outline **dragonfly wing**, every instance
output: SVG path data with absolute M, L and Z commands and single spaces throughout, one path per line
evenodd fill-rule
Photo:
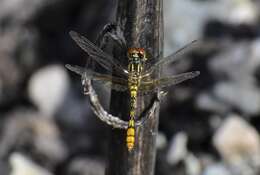
M 126 80 L 122 78 L 116 77 L 109 75 L 107 75 L 99 73 L 93 71 L 79 66 L 66 64 L 66 65 L 64 66 L 73 72 L 82 76 L 85 72 L 86 73 L 85 75 L 90 79 L 96 81 L 101 82 L 106 86 L 118 91 L 126 91 L 128 87 L 127 86 L 127 80 Z
M 151 74 L 154 70 L 160 66 L 173 62 L 177 61 L 178 60 L 182 57 L 185 52 L 189 52 L 189 51 L 194 49 L 194 47 L 198 45 L 198 40 L 193 40 L 193 41 L 189 43 L 183 47 L 179 49 L 175 52 L 174 53 L 159 60 L 144 72 L 143 76 L 147 76 Z
M 110 87 L 115 90 L 120 91 L 126 91 L 128 87 L 128 83 L 126 79 L 121 78 L 109 75 L 102 74 L 98 73 L 94 73 L 93 80 L 101 82 L 105 84 L 106 86 Z
M 126 88 L 128 87 L 121 84 L 117 84 L 110 82 L 112 81 L 107 81 L 105 82 L 104 83 L 105 86 L 117 91 L 122 92 L 127 91 L 128 88 Z
M 96 46 L 86 38 L 77 33 L 77 32 L 72 31 L 71 30 L 70 35 L 72 38 L 78 45 L 80 47 L 92 57 L 93 57 L 95 61 L 96 61 L 103 67 L 107 70 L 111 72 L 112 72 L 112 66 L 114 66 L 118 73 L 120 73 L 124 75 L 128 75 L 128 71 L 122 67 L 118 61 L 111 56 L 104 52 L 99 48 Z
M 66 64 L 65 67 L 71 71 L 81 76 L 85 73 L 83 72 L 86 72 L 86 70 L 82 67 L 75 65 Z
M 156 90 L 159 88 L 166 88 L 164 87 L 175 85 L 180 83 L 186 80 L 191 79 L 199 75 L 201 73 L 198 71 L 195 71 L 191 72 L 183 73 L 181 74 L 169 77 L 162 78 L 148 81 L 145 81 L 141 82 L 140 91 L 141 93 L 145 93 Z
M 118 91 L 122 91 L 122 92 L 127 90 L 128 88 L 127 84 L 127 80 L 120 78 L 108 75 L 100 74 L 94 74 L 93 79 L 91 80 L 95 80 L 95 81 L 103 83 L 105 86 L 109 87 L 114 90 Z

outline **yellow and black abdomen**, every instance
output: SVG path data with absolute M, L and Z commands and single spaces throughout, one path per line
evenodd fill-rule
M 126 141 L 126 146 L 127 144 L 128 151 L 130 151 L 134 148 L 135 142 L 135 119 L 137 103 L 137 97 L 138 83 L 132 79 L 132 80 L 129 81 L 130 100 L 130 109 L 129 113 L 130 115 L 130 119 L 128 125 Z
M 135 140 L 135 123 L 134 119 L 130 119 L 129 122 L 127 132 L 126 143 L 128 150 L 129 151 L 130 151 L 134 148 Z
M 130 111 L 129 109 L 130 117 L 127 132 L 126 143 L 128 150 L 129 151 L 130 151 L 134 148 L 135 142 L 135 119 L 137 104 L 137 97 L 138 89 L 140 84 L 141 76 L 140 77 L 143 68 L 143 64 L 146 59 L 145 50 L 142 48 L 129 48 L 127 53 L 128 55 L 129 60 L 128 69 L 129 74 L 128 81 L 128 87 L 130 95 Z

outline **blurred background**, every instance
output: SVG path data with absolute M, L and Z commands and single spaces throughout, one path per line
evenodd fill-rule
M 67 71 L 63 65 L 68 64 L 74 64 L 84 66 L 86 54 L 82 51 L 68 35 L 69 30 L 75 30 L 94 42 L 97 35 L 106 23 L 113 22 L 117 2 L 104 0 L 76 0 L 72 1 L 58 0 L 1 0 L 0 5 L 0 175 L 103 175 L 106 163 L 107 139 L 105 132 L 107 126 L 98 120 L 90 109 L 88 98 L 83 95 L 79 76 Z M 196 38 L 201 41 L 199 48 L 186 53 L 182 60 L 170 65 L 163 70 L 165 74 L 170 75 L 193 70 L 201 70 L 201 75 L 194 79 L 170 88 L 168 95 L 161 105 L 159 132 L 157 139 L 156 175 L 256 175 L 260 173 L 260 86 L 260 32 L 260 4 L 258 0 L 164 0 L 165 38 L 164 55 L 168 55 Z M 102 86 L 97 86 L 98 93 L 106 109 L 109 109 L 109 90 L 105 90 Z

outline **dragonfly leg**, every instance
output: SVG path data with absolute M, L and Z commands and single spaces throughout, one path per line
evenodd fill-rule
M 84 95 L 89 95 L 90 93 L 89 87 L 87 83 L 87 81 L 91 81 L 91 80 L 87 78 L 86 73 L 86 71 L 83 75 L 82 73 L 82 81 L 83 91 Z
M 152 99 L 152 104 L 151 104 L 143 115 L 140 116 L 142 116 L 141 119 L 140 119 L 136 122 L 136 126 L 138 127 L 141 126 L 148 120 L 154 116 L 154 113 L 156 109 L 159 105 L 160 103 L 167 94 L 168 93 L 164 91 L 160 91 L 160 93 L 159 91 L 153 100 Z
M 161 92 L 157 93 L 157 97 L 156 97 L 159 102 L 163 100 L 163 98 L 169 93 L 165 91 L 159 91 Z

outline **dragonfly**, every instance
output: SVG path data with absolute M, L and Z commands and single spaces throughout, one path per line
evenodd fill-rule
M 147 56 L 147 51 L 143 48 L 128 48 L 127 51 L 126 56 L 128 60 L 128 66 L 123 66 L 119 61 L 109 54 L 105 52 L 86 38 L 76 32 L 72 31 L 69 34 L 76 43 L 82 49 L 88 54 L 90 59 L 96 62 L 110 73 L 116 72 L 116 74 L 101 73 L 90 68 L 81 67 L 76 65 L 71 65 L 67 64 L 66 66 L 69 70 L 78 74 L 82 76 L 84 73 L 91 80 L 101 82 L 110 87 L 114 90 L 122 92 L 128 92 L 130 97 L 129 116 L 128 127 L 126 133 L 126 146 L 129 152 L 134 149 L 135 141 L 135 125 L 137 104 L 137 100 L 138 96 L 151 92 L 154 92 L 159 89 L 178 84 L 186 80 L 191 79 L 199 75 L 201 73 L 198 71 L 194 71 L 166 77 L 160 78 L 151 78 L 151 75 L 160 67 L 170 63 L 177 60 L 187 49 L 193 46 L 198 42 L 195 40 L 181 48 L 171 55 L 163 58 L 154 63 L 149 66 L 146 62 L 150 59 Z

